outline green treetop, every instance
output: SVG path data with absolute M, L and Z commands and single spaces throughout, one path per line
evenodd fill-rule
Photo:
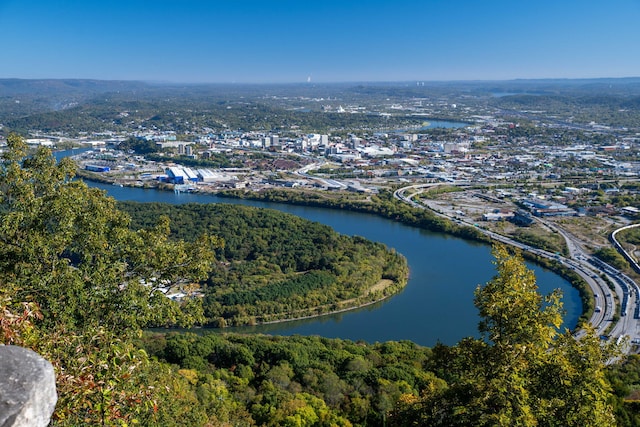
M 465 339 L 453 347 L 436 346 L 431 367 L 448 383 L 447 387 L 423 391 L 421 396 L 409 396 L 402 400 L 392 419 L 398 425 L 467 426 L 594 426 L 615 425 L 611 406 L 607 403 L 610 397 L 610 388 L 604 377 L 605 364 L 615 353 L 615 347 L 602 345 L 592 328 L 586 326 L 586 336 L 577 341 L 569 331 L 560 331 L 562 308 L 559 291 L 544 297 L 538 294 L 533 272 L 527 269 L 521 257 L 498 245 L 493 249 L 498 273 L 491 281 L 476 290 L 475 305 L 479 309 L 481 320 L 479 326 L 483 339 Z
M 129 218 L 115 208 L 115 201 L 99 190 L 87 187 L 83 182 L 74 180 L 75 166 L 71 160 L 56 161 L 49 149 L 41 148 L 30 154 L 22 137 L 12 134 L 7 139 L 8 146 L 0 164 L 0 343 L 21 345 L 35 349 L 53 363 L 57 373 L 59 401 L 54 417 L 56 422 L 72 424 L 80 422 L 91 424 L 130 421 L 147 409 L 157 391 L 146 384 L 150 374 L 157 375 L 162 371 L 153 366 L 144 353 L 135 350 L 130 340 L 143 326 L 171 324 L 191 324 L 203 318 L 199 299 L 194 298 L 180 304 L 166 298 L 165 291 L 169 286 L 185 285 L 205 278 L 213 260 L 213 249 L 221 242 L 205 236 L 192 243 L 169 240 L 169 220 L 161 218 L 154 228 L 134 231 L 129 228 Z
M 179 306 L 165 297 L 161 291 L 169 286 L 204 278 L 212 260 L 212 240 L 205 237 L 190 245 L 168 240 L 169 228 L 168 220 L 160 219 L 157 226 L 149 230 L 130 231 L 128 217 L 115 208 L 115 201 L 105 196 L 103 191 L 87 187 L 83 182 L 74 180 L 75 165 L 68 158 L 57 162 L 48 149 L 42 147 L 27 157 L 26 146 L 20 137 L 11 134 L 8 139 L 8 149 L 0 166 L 0 275 L 5 282 L 4 293 L 15 301 L 37 302 L 44 316 L 42 321 L 44 325 L 64 324 L 71 326 L 101 325 L 120 332 L 148 325 L 194 321 L 180 314 Z

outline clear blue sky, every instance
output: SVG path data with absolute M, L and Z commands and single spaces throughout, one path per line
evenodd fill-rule
M 392 0 L 388 1 L 306 0 L 0 0 L 0 78 L 80 78 L 196 82 L 303 82 L 310 78 L 315 82 L 438 80 L 496 80 L 520 78 L 640 77 L 640 0 Z

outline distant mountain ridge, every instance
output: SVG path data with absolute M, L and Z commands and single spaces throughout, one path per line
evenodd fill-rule
M 131 80 L 64 79 L 34 79 L 0 78 L 0 97 L 11 95 L 26 94 L 51 95 L 60 94 L 74 94 L 93 95 L 102 93 L 156 89 L 181 89 L 198 87 L 202 88 L 247 87 L 257 88 L 282 87 L 305 87 L 309 88 L 324 87 L 361 87 L 365 86 L 380 87 L 415 86 L 415 81 L 363 82 L 308 83 L 248 84 L 157 82 L 151 82 Z M 609 89 L 615 86 L 629 86 L 640 88 L 640 77 L 608 78 L 565 79 L 554 78 L 542 79 L 482 80 L 440 81 L 424 81 L 418 82 L 426 87 L 439 87 L 446 86 L 477 87 L 506 89 L 510 87 L 521 89 L 526 88 L 530 90 L 553 87 L 559 89 L 563 87 L 574 89 L 578 87 L 585 88 Z
M 15 120 L 39 114 L 64 110 L 84 104 L 106 94 L 116 94 L 121 93 L 134 96 L 145 91 L 148 85 L 144 82 L 79 79 L 0 79 L 0 123 L 6 123 Z
M 417 99 L 425 101 L 432 118 L 447 120 L 466 120 L 465 109 L 448 108 L 447 105 L 462 105 L 474 110 L 487 108 L 510 111 L 519 116 L 520 110 L 535 109 L 547 111 L 583 123 L 598 121 L 613 126 L 633 126 L 640 121 L 640 77 L 624 78 L 506 80 L 502 81 L 435 81 L 261 84 L 144 82 L 136 81 L 80 79 L 0 79 L 0 133 L 14 131 L 27 136 L 33 131 L 62 132 L 75 136 L 81 132 L 108 131 L 130 131 L 143 128 L 189 132 L 199 129 L 287 130 L 293 124 L 312 132 L 342 129 L 381 128 L 378 114 L 390 105 L 409 105 Z M 392 129 L 413 125 L 414 116 L 393 110 L 393 120 L 385 119 L 385 126 Z M 365 114 L 347 115 L 337 113 L 342 106 L 350 106 Z
M 149 87 L 146 83 L 136 81 L 104 80 L 78 79 L 0 79 L 0 97 L 20 95 L 31 95 L 48 96 L 77 94 L 85 96 L 108 92 L 128 91 Z

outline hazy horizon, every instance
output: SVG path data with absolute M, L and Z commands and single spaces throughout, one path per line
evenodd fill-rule
M 610 77 L 566 78 L 526 78 L 504 79 L 478 79 L 456 80 L 375 80 L 329 81 L 302 82 L 298 81 L 260 82 L 253 82 L 249 81 L 243 82 L 203 81 L 182 81 L 130 79 L 89 78 L 77 77 L 44 77 L 36 78 L 6 77 L 0 76 L 0 81 L 12 80 L 27 81 L 71 81 L 75 80 L 82 81 L 123 82 L 132 83 L 140 83 L 156 85 L 271 85 L 334 85 L 367 84 L 381 85 L 388 84 L 400 85 L 433 84 L 444 84 L 449 83 L 453 84 L 480 83 L 552 82 L 575 81 L 640 80 L 640 75 L 636 76 Z

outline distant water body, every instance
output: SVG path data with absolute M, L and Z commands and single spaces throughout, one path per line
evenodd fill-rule
M 470 123 L 458 122 L 451 121 L 431 120 L 426 119 L 427 124 L 419 129 L 424 130 L 435 128 L 460 128 L 465 127 L 470 125 Z
M 459 122 L 454 121 L 432 120 L 425 118 L 424 125 L 415 128 L 407 129 L 397 129 L 392 132 L 401 133 L 409 131 L 425 131 L 430 129 L 439 128 L 461 128 L 466 127 L 471 125 L 471 123 Z
M 326 337 L 375 342 L 407 340 L 431 347 L 438 342 L 453 344 L 468 336 L 477 336 L 478 315 L 473 303 L 473 295 L 477 285 L 486 283 L 496 274 L 492 262 L 490 247 L 442 234 L 430 232 L 371 215 L 338 210 L 222 198 L 211 195 L 167 192 L 89 183 L 93 187 L 101 188 L 118 200 L 131 200 L 140 202 L 187 203 L 233 203 L 275 209 L 325 224 L 346 235 L 358 235 L 387 245 L 407 257 L 410 268 L 410 278 L 404 291 L 383 302 L 358 310 L 306 320 L 251 327 L 224 329 L 230 331 L 287 335 L 318 335 Z M 578 292 L 565 280 L 551 271 L 529 264 L 536 274 L 540 291 L 545 294 L 558 287 L 564 292 L 565 326 L 571 328 L 575 327 L 582 310 Z

